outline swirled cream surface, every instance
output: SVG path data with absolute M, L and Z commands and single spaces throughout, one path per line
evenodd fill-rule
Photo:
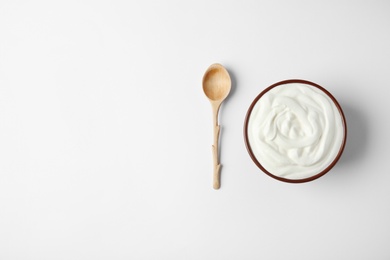
M 332 163 L 339 153 L 344 137 L 344 127 L 342 117 L 337 107 L 330 97 L 319 88 L 303 83 L 289 83 L 276 86 L 264 94 L 257 102 L 253 108 L 249 118 L 247 132 L 249 144 L 254 155 L 258 161 L 267 171 L 276 176 L 288 179 L 305 179 L 320 173 Z

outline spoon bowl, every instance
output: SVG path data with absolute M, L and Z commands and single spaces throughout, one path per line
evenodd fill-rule
M 222 65 L 218 64 L 212 64 L 208 69 L 205 74 L 203 78 L 203 90 L 206 96 L 212 101 L 223 101 L 228 95 L 231 89 L 231 80 L 229 75 L 226 69 Z

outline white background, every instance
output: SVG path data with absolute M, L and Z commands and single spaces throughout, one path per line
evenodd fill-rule
M 0 1 L 0 259 L 263 259 L 390 259 L 390 174 L 389 165 L 390 101 L 390 1 L 210 1 L 202 0 L 180 1 L 71 1 Z M 328 89 L 339 101 L 345 112 L 349 130 L 346 150 L 336 167 L 322 178 L 306 184 L 288 184 L 277 181 L 262 173 L 251 160 L 244 145 L 242 131 L 246 111 L 257 94 L 272 83 L 291 78 L 310 80 Z M 215 62 L 223 64 L 231 73 L 233 89 L 220 114 L 221 138 L 222 187 L 219 191 L 212 190 L 212 129 L 211 108 L 202 91 L 201 79 L 208 66 Z

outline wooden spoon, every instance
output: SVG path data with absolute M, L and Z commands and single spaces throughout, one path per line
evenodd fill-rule
M 228 72 L 222 65 L 218 64 L 212 64 L 205 73 L 203 77 L 203 90 L 205 94 L 211 103 L 212 107 L 213 114 L 214 134 L 214 143 L 212 146 L 212 151 L 214 164 L 213 181 L 213 189 L 220 189 L 220 166 L 218 156 L 218 143 L 219 139 L 220 127 L 218 124 L 218 117 L 219 109 L 221 104 L 228 95 L 231 89 L 231 80 Z

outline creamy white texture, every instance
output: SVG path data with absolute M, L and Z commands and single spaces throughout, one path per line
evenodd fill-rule
M 332 99 L 320 89 L 310 85 L 301 83 L 290 83 L 277 86 L 265 93 L 257 102 L 253 108 L 249 118 L 247 134 L 251 149 L 258 162 L 269 172 L 276 176 L 291 179 L 304 179 L 318 174 L 330 165 L 339 153 L 344 137 L 344 129 L 341 115 Z

